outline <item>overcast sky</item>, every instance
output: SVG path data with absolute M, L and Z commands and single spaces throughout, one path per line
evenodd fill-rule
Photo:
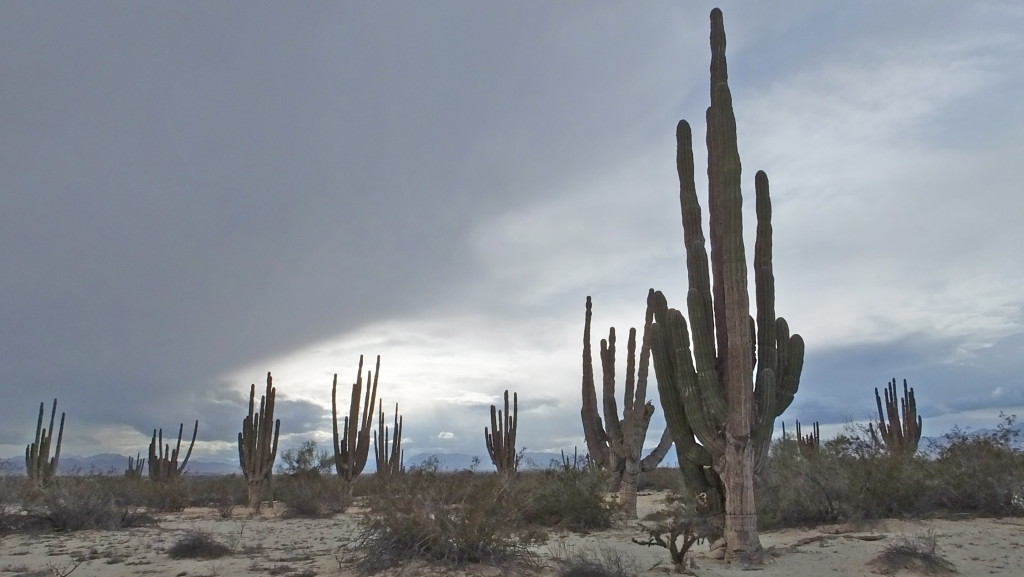
M 594 298 L 594 346 L 613 324 L 621 334 L 642 323 L 647 289 L 655 286 L 682 308 L 687 288 L 674 159 L 676 121 L 688 118 L 701 144 L 709 91 L 707 2 L 304 2 L 124 2 L 0 3 L 0 456 L 20 456 L 33 434 L 39 402 L 57 397 L 67 416 L 64 453 L 145 452 L 152 429 L 200 419 L 196 459 L 233 459 L 250 386 L 274 372 L 284 447 L 329 439 L 332 374 L 348 388 L 360 356 L 383 355 L 379 394 L 388 410 L 398 401 L 405 416 L 405 453 L 456 452 L 485 455 L 481 432 L 506 387 L 520 394 L 520 445 L 536 451 L 583 446 L 579 417 L 584 300 Z M 953 426 L 992 427 L 1000 410 L 1024 415 L 1024 198 L 1019 174 L 1024 151 L 1024 11 L 1018 2 L 949 2 L 723 3 L 745 193 L 752 200 L 753 173 L 762 168 L 770 176 L 774 206 L 777 309 L 807 341 L 807 359 L 798 397 L 783 419 L 820 420 L 827 435 L 874 412 L 873 390 L 895 377 L 914 385 L 927 436 Z

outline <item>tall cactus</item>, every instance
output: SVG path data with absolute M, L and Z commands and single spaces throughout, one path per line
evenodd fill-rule
M 490 431 L 486 426 L 484 433 L 487 451 L 498 472 L 504 479 L 509 480 L 516 474 L 517 466 L 516 442 L 518 419 L 518 402 L 517 393 L 513 393 L 513 401 L 512 410 L 510 411 L 508 390 L 504 390 L 504 413 L 491 404 L 490 411 Z
M 883 414 L 883 405 L 877 387 L 875 393 L 878 415 L 877 432 L 873 424 L 869 424 L 869 432 L 876 445 L 885 447 L 890 454 L 901 457 L 912 457 L 917 451 L 921 436 L 922 418 L 917 414 L 916 401 L 913 388 L 908 388 L 907 379 L 903 381 L 903 394 L 897 405 L 897 388 L 896 381 L 894 377 L 885 390 L 885 410 Z
M 711 11 L 711 105 L 707 111 L 708 176 L 711 255 L 710 272 L 696 191 L 690 126 L 682 120 L 677 127 L 677 162 L 689 288 L 687 306 L 694 344 L 682 313 L 669 307 L 660 291 L 653 295 L 655 313 L 652 346 L 662 402 L 684 474 L 693 485 L 714 500 L 719 489 L 724 497 L 724 535 L 729 555 L 760 552 L 753 487 L 753 473 L 767 452 L 775 418 L 788 407 L 797 391 L 805 347 L 799 335 L 790 335 L 786 320 L 775 317 L 771 211 L 767 175 L 759 171 L 755 177 L 757 227 L 753 261 L 757 315 L 751 319 L 742 220 L 741 169 L 725 54 L 726 40 L 721 10 Z
M 398 402 L 395 406 L 394 426 L 390 431 L 385 424 L 383 408 L 379 408 L 378 421 L 378 429 L 374 433 L 374 449 L 376 465 L 376 475 L 383 479 L 389 479 L 401 473 L 403 469 L 404 453 L 401 447 L 403 420 L 398 411 Z
M 39 487 L 46 486 L 57 473 L 61 448 L 66 414 L 62 412 L 56 446 L 54 450 L 54 456 L 50 458 L 50 451 L 52 443 L 55 417 L 57 406 L 57 398 L 55 398 L 52 405 L 51 416 L 49 423 L 49 428 L 43 428 L 44 403 L 40 403 L 37 425 L 33 443 L 26 446 L 26 468 L 28 477 Z
M 238 435 L 239 455 L 240 464 L 247 483 L 249 507 L 257 513 L 260 509 L 264 495 L 269 493 L 273 464 L 276 458 L 280 428 L 280 419 L 274 420 L 276 389 L 272 385 L 272 377 L 269 371 L 267 375 L 266 393 L 260 399 L 259 412 L 255 412 L 255 383 L 251 387 L 247 418 L 243 419 L 242 430 Z
M 347 494 L 351 498 L 352 482 L 363 470 L 368 458 L 373 416 L 375 412 L 381 357 L 377 356 L 375 369 L 372 373 L 368 371 L 366 377 L 366 389 L 364 394 L 362 373 L 364 358 L 360 354 L 356 382 L 352 385 L 348 417 L 344 417 L 344 435 L 339 435 L 337 395 L 337 374 L 335 374 L 332 389 L 332 408 L 334 461 L 338 476 L 345 480 Z M 361 396 L 363 401 L 360 405 Z
M 623 412 L 620 420 L 615 394 L 615 379 L 616 336 L 614 327 L 610 328 L 608 338 L 601 341 L 600 352 L 603 376 L 602 391 L 604 423 L 597 409 L 595 380 L 592 365 L 589 339 L 592 313 L 592 301 L 588 295 L 586 302 L 586 312 L 584 330 L 584 351 L 583 406 L 581 413 L 584 425 L 584 433 L 588 448 L 597 452 L 591 462 L 613 474 L 613 489 L 619 491 L 619 502 L 628 517 L 636 518 L 636 492 L 639 473 L 657 468 L 673 443 L 668 429 L 663 432 L 660 442 L 647 457 L 642 458 L 642 452 L 654 407 L 647 399 L 647 378 L 649 371 L 650 349 L 649 328 L 653 320 L 653 309 L 648 306 L 641 346 L 639 367 L 636 362 L 636 330 L 631 327 L 627 343 L 627 362 Z
M 148 462 L 149 466 L 148 470 L 150 479 L 160 482 L 165 482 L 178 477 L 185 470 L 194 445 L 198 429 L 198 421 L 196 419 L 192 437 L 183 461 L 179 466 L 178 462 L 183 432 L 183 423 L 180 424 L 176 447 L 172 452 L 169 446 L 163 443 L 162 429 L 154 429 L 152 438 L 149 448 Z

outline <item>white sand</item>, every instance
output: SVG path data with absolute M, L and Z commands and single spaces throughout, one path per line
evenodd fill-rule
M 0 539 L 0 577 L 59 575 L 75 567 L 73 577 L 107 576 L 112 577 L 151 575 L 174 577 L 280 575 L 320 575 L 355 576 L 349 544 L 355 533 L 358 510 L 324 520 L 284 519 L 271 513 L 251 520 L 240 507 L 234 519 L 221 519 L 213 509 L 189 509 L 181 513 L 158 515 L 158 526 L 115 531 L 87 531 L 33 535 L 13 535 Z M 972 519 L 958 521 L 932 520 L 917 522 L 891 521 L 855 528 L 836 526 L 766 532 L 760 536 L 765 547 L 774 547 L 779 556 L 757 570 L 756 575 L 802 577 L 875 575 L 869 563 L 895 538 L 933 531 L 941 554 L 954 564 L 961 575 L 1024 576 L 1024 519 Z M 647 537 L 638 524 L 629 523 L 614 529 L 585 535 L 552 533 L 550 545 L 538 548 L 545 560 L 549 551 L 563 546 L 583 551 L 616 550 L 635 560 L 639 575 L 665 575 L 674 572 L 665 549 L 634 544 L 630 539 Z M 189 531 L 197 529 L 211 533 L 234 550 L 234 554 L 215 560 L 173 560 L 165 552 Z M 507 574 L 499 568 L 469 567 L 458 571 L 418 564 L 386 571 L 382 575 L 485 575 L 491 577 Z M 703 557 L 708 545 L 696 546 L 694 574 L 701 576 L 750 575 L 742 566 Z M 640 514 L 660 508 L 662 495 L 641 496 Z M 550 562 L 537 574 L 544 577 L 558 574 L 555 565 Z

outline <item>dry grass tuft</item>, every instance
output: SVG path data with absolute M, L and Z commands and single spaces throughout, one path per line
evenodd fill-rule
M 881 554 L 869 563 L 879 573 L 885 575 L 894 575 L 904 570 L 919 574 L 939 576 L 952 575 L 957 573 L 954 565 L 937 552 L 937 540 L 933 531 L 929 531 L 911 538 L 904 536 L 899 536 L 883 550 Z
M 215 539 L 210 533 L 204 531 L 192 530 L 170 548 L 167 554 L 173 559 L 217 559 L 231 554 L 231 548 Z

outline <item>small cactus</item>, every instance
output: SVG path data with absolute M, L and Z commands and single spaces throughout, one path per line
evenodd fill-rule
M 28 476 L 38 487 L 46 486 L 57 473 L 65 421 L 65 413 L 62 411 L 57 441 L 53 458 L 49 456 L 52 443 L 55 417 L 57 406 L 57 399 L 55 398 L 52 405 L 51 416 L 48 429 L 42 427 L 44 412 L 44 403 L 40 403 L 37 425 L 34 442 L 28 445 L 26 449 L 26 468 Z
M 877 431 L 873 424 L 869 424 L 869 433 L 876 445 L 884 447 L 892 455 L 902 457 L 912 457 L 917 451 L 921 436 L 922 418 L 917 414 L 916 401 L 913 387 L 908 388 L 907 379 L 903 380 L 903 394 L 897 405 L 897 388 L 896 381 L 894 377 L 886 388 L 884 395 L 885 410 L 883 413 L 883 402 L 876 387 L 875 391 L 876 405 L 878 413 Z
M 484 433 L 487 452 L 500 475 L 507 480 L 515 475 L 517 468 L 517 455 L 515 445 L 516 441 L 518 418 L 518 404 L 517 393 L 513 393 L 513 405 L 510 413 L 508 389 L 504 391 L 504 412 L 497 410 L 495 406 L 491 404 L 490 411 L 491 430 L 486 427 Z
M 172 452 L 168 444 L 164 446 L 162 429 L 154 429 L 152 438 L 149 448 L 149 478 L 155 481 L 165 482 L 177 477 L 184 471 L 189 459 L 196 439 L 198 428 L 198 420 L 196 420 L 191 441 L 183 461 L 179 466 L 178 462 L 183 432 L 183 423 L 180 424 L 176 447 Z M 141 467 L 141 463 L 136 466 Z

